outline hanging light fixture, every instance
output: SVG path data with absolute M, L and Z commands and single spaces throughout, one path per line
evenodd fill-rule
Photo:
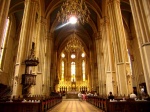
M 84 50 L 82 43 L 77 39 L 79 38 L 77 38 L 75 33 L 74 32 L 71 38 L 68 42 L 65 47 L 65 50 L 68 52 L 74 52 L 78 49 L 82 50 L 83 52 L 83 48 Z
M 57 13 L 57 17 L 58 21 L 63 23 L 66 22 L 70 22 L 70 24 L 72 20 L 73 22 L 73 24 L 80 21 L 83 25 L 86 21 L 87 23 L 90 17 L 90 13 L 89 9 L 88 9 L 86 4 L 85 4 L 84 0 L 66 0 L 61 7 L 60 11 Z

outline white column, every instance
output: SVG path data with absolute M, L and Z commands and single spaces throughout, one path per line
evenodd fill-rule
M 105 78 L 106 82 L 106 93 L 107 95 L 110 91 L 114 93 L 112 94 L 117 94 L 117 90 L 116 86 L 117 84 L 116 80 L 115 67 L 114 67 L 115 65 L 113 51 L 112 41 L 111 37 L 112 38 L 110 34 L 110 25 L 109 20 L 107 16 L 105 16 L 102 20 L 101 22 L 102 30 L 103 43 L 104 59 L 105 65 L 104 63 L 105 68 L 105 72 L 106 78 L 105 76 L 106 80 Z
M 45 75 L 44 70 L 45 64 L 44 66 L 46 47 L 45 49 L 46 45 L 46 35 L 47 37 L 46 32 L 47 34 L 46 29 L 46 19 L 44 17 L 40 16 L 39 15 L 38 22 L 38 33 L 37 38 L 35 44 L 36 42 L 36 52 L 35 52 L 37 57 L 39 58 L 40 62 L 36 68 L 36 74 L 37 72 L 36 81 L 37 82 L 36 85 L 33 87 L 35 87 L 34 89 L 34 93 L 37 94 L 41 95 L 43 94 L 42 90 L 43 92 L 45 85 L 44 79 L 45 81 Z
M 141 54 L 142 62 L 144 73 L 145 80 L 147 88 L 147 91 L 149 95 L 150 93 L 150 82 L 149 84 L 150 78 L 150 57 L 149 59 L 150 53 L 150 1 L 148 0 L 129 0 L 130 2 L 133 18 L 136 32 Z
M 118 84 L 118 89 L 119 95 L 125 95 L 123 94 L 128 95 L 129 93 L 127 83 L 127 77 L 126 73 L 127 65 L 126 66 L 127 58 L 127 50 L 125 33 L 123 23 L 121 12 L 120 5 L 120 0 L 109 0 L 108 3 L 108 12 L 110 20 L 110 24 L 112 32 L 113 42 L 115 56 L 115 60 L 117 65 L 116 66 L 116 76 Z
M 46 43 L 46 50 L 44 64 L 44 71 L 43 80 L 44 86 L 43 91 L 43 95 L 48 95 L 50 94 L 46 91 L 49 91 L 50 87 L 53 87 L 54 83 L 55 75 L 53 72 L 52 70 L 51 72 L 51 66 L 52 68 L 51 63 L 52 56 L 53 44 L 53 33 L 49 33 L 47 34 Z M 53 66 L 55 66 L 54 64 Z
M 25 66 L 24 62 L 27 58 L 29 56 L 31 47 L 34 30 L 36 14 L 36 10 L 38 3 L 36 0 L 25 0 L 25 6 L 23 18 L 22 23 L 20 35 L 18 50 L 17 54 L 17 58 L 15 68 L 15 72 L 14 77 L 17 77 L 18 80 L 14 80 L 13 95 L 21 95 L 22 93 L 22 85 L 20 84 L 21 82 L 22 74 L 26 73 L 25 72 Z
M 100 69 L 101 69 L 100 66 L 101 68 L 100 63 L 100 49 L 101 37 L 100 32 L 97 32 L 97 34 L 95 38 L 96 43 L 96 47 L 97 61 L 97 67 L 98 81 L 99 91 L 99 95 L 100 95 L 104 94 L 102 92 L 102 75 Z

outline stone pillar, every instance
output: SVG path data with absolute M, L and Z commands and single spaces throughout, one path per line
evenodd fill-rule
M 15 76 L 17 80 L 14 80 L 13 95 L 21 95 L 22 93 L 22 87 L 20 83 L 22 77 L 22 74 L 26 73 L 25 72 L 25 66 L 24 62 L 27 58 L 29 56 L 32 45 L 31 46 L 32 42 L 33 34 L 36 15 L 36 10 L 38 3 L 36 0 L 25 0 L 25 6 L 23 18 L 22 23 L 20 35 L 20 37 L 18 49 L 17 58 L 15 67 L 15 71 L 14 78 Z
M 42 15 L 41 17 L 39 14 L 37 23 L 38 25 L 37 30 L 38 30 L 36 42 L 35 41 L 36 45 L 36 51 L 38 51 L 34 53 L 36 53 L 35 55 L 39 58 L 40 62 L 36 68 L 36 71 L 35 72 L 37 73 L 36 80 L 38 83 L 37 82 L 35 87 L 34 85 L 35 89 L 34 87 L 34 93 L 36 94 L 40 94 L 40 95 L 44 94 L 41 92 L 43 91 L 45 86 L 44 83 L 45 85 L 44 81 L 45 77 L 44 79 L 45 75 L 44 77 L 45 73 L 44 72 L 44 68 L 45 66 L 44 65 L 45 61 L 44 63 L 45 59 L 45 46 L 46 40 L 45 40 L 47 35 L 45 34 L 47 33 L 46 30 L 46 20 Z
M 103 89 L 102 84 L 103 86 L 102 79 L 101 66 L 101 40 L 102 38 L 101 31 L 99 31 L 94 35 L 96 35 L 95 38 L 96 43 L 96 47 L 97 61 L 97 67 L 98 81 L 99 91 L 99 95 L 103 95 Z
M 118 87 L 118 91 L 119 95 L 128 95 L 129 93 L 127 83 L 127 77 L 126 73 L 127 65 L 126 66 L 127 58 L 127 53 L 126 40 L 124 28 L 123 23 L 121 12 L 120 5 L 120 0 L 109 0 L 107 6 L 108 4 L 108 13 L 110 20 L 111 29 L 112 33 L 112 37 L 114 49 L 115 60 L 117 65 L 116 66 L 116 75 Z
M 141 55 L 143 68 L 144 72 L 145 82 L 146 80 L 147 91 L 149 95 L 150 93 L 150 82 L 149 84 L 150 78 L 150 60 L 149 55 L 150 57 L 150 51 L 149 53 L 150 49 L 150 21 L 149 23 L 150 17 L 150 1 L 148 0 L 129 0 L 130 2 L 133 18 L 136 32 L 139 46 Z
M 101 77 L 100 75 L 101 79 L 101 91 L 103 96 L 107 95 L 106 94 L 106 75 L 105 68 L 105 64 L 104 60 L 105 62 L 104 58 L 104 54 L 105 50 L 103 44 L 104 46 L 105 37 L 103 37 L 104 32 L 103 31 L 104 26 L 103 25 L 102 20 L 101 18 L 100 25 L 100 29 L 101 27 L 100 31 L 100 35 L 101 37 L 99 45 L 100 49 L 100 50 L 99 54 L 100 52 L 99 56 L 100 60 L 99 58 L 100 62 L 100 69 L 99 69 L 101 73 L 100 72 Z
M 53 44 L 53 33 L 49 33 L 47 34 L 46 43 L 46 51 L 44 63 L 44 74 L 43 79 L 44 77 L 44 81 L 45 85 L 44 83 L 45 87 L 43 93 L 43 94 L 48 95 L 48 92 L 47 91 L 51 88 L 50 92 L 52 90 L 53 92 L 54 86 L 54 82 L 55 78 L 54 67 L 55 65 L 52 66 L 51 63 L 52 56 Z
M 117 94 L 116 81 L 115 67 L 114 67 L 115 65 L 113 51 L 112 41 L 111 37 L 112 38 L 110 34 L 110 25 L 108 17 L 105 16 L 101 21 L 102 32 L 103 46 L 104 55 L 104 59 L 105 65 L 104 63 L 105 68 L 105 72 L 106 78 L 105 76 L 106 84 L 106 93 L 107 95 L 110 91 L 114 93 L 112 94 Z
M 11 0 L 0 0 L 0 47 L 1 45 L 3 36 L 4 30 L 6 24 L 6 20 L 8 15 L 10 3 Z M 1 53 L 1 49 L 0 51 Z
M 90 49 L 89 55 L 90 59 L 90 65 L 89 63 L 90 71 L 90 77 L 89 75 L 90 81 L 90 87 L 88 88 L 92 91 L 93 91 L 95 87 L 94 83 L 95 85 L 94 78 L 94 74 L 95 76 L 94 71 L 95 71 L 94 68 L 94 64 L 95 60 L 93 58 L 94 54 L 93 56 L 93 51 L 91 47 L 91 45 L 89 49 Z
M 106 82 L 107 80 L 106 81 L 107 75 L 106 70 L 108 69 L 107 64 L 108 64 L 108 60 L 107 55 L 108 57 L 107 53 L 108 53 L 107 47 L 108 47 L 107 43 L 106 24 L 105 18 L 102 18 L 100 21 L 101 35 L 102 39 L 101 37 L 101 48 L 100 52 L 101 50 L 100 56 L 100 60 L 101 60 L 100 64 L 101 66 L 101 70 L 100 68 L 101 73 L 102 77 L 101 75 L 102 79 L 102 87 L 103 95 L 105 96 L 106 95 L 106 91 L 107 87 L 108 86 Z

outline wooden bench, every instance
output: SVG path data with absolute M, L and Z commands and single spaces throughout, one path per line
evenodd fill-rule
M 62 97 L 58 96 L 52 96 L 54 97 L 49 97 L 42 99 L 39 100 L 39 97 L 38 99 L 34 98 L 36 97 L 26 98 L 26 101 L 21 99 L 15 99 L 11 101 L 6 101 L 0 102 L 0 112 L 45 112 L 62 101 Z
M 150 112 L 150 101 L 144 101 L 140 100 L 136 101 L 128 99 L 126 101 L 122 101 L 122 99 L 118 99 L 115 101 L 110 101 L 107 99 L 102 97 L 96 96 L 98 97 L 92 96 L 88 96 L 87 101 L 88 102 L 93 105 L 99 108 L 105 112 Z
M 150 112 L 150 102 L 148 101 L 133 101 L 135 102 L 124 101 L 110 102 L 108 100 L 107 105 L 107 112 Z
M 41 103 L 32 103 L 28 102 L 24 103 L 18 102 L 0 102 L 0 112 L 42 112 L 42 107 Z

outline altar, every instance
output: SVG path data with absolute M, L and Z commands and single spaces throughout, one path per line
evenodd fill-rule
M 68 91 L 66 94 L 66 99 L 78 99 L 78 93 L 80 92 L 76 91 Z

